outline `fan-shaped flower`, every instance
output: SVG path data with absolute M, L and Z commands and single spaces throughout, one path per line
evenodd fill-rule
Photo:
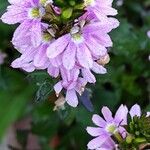
M 111 136 L 112 135 L 117 133 L 122 134 L 119 136 L 124 136 L 125 130 L 122 126 L 127 124 L 127 118 L 128 110 L 126 106 L 122 105 L 121 105 L 117 111 L 114 118 L 113 119 L 112 114 L 108 107 L 103 107 L 102 109 L 102 113 L 104 117 L 104 119 L 102 118 L 98 115 L 93 115 L 92 119 L 93 123 L 99 127 L 87 127 L 87 131 L 91 136 L 96 137 L 87 144 L 89 145 L 87 145 L 89 149 L 96 149 L 101 148 L 104 143 L 106 143 L 106 142 Z
M 84 3 L 86 7 L 84 8 L 86 9 L 88 13 L 93 13 L 98 19 L 102 21 L 107 19 L 107 16 L 115 16 L 117 13 L 117 9 L 116 11 L 113 7 L 112 9 L 112 4 L 113 0 L 84 0 Z
M 7 12 L 3 14 L 1 18 L 4 23 L 11 24 L 21 23 L 20 27 L 19 28 L 19 32 L 21 32 L 20 34 L 24 35 L 24 33 L 27 34 L 30 32 L 31 34 L 31 39 L 33 46 L 39 46 L 41 41 L 41 31 L 42 26 L 41 19 L 45 14 L 45 12 L 44 5 L 48 3 L 50 1 L 48 0 L 23 0 L 25 1 L 19 0 L 9 0 L 9 1 L 11 5 L 7 7 Z
M 107 33 L 111 31 L 111 30 L 119 25 L 119 24 L 116 19 L 109 18 L 109 21 L 105 22 L 106 23 L 97 22 L 86 24 L 85 20 L 83 20 L 73 27 L 69 33 L 57 39 L 48 47 L 47 51 L 47 55 L 50 59 L 56 57 L 60 54 L 64 55 L 63 56 L 62 60 L 63 62 L 63 66 L 67 69 L 69 70 L 73 68 L 76 64 L 80 65 L 80 66 L 88 69 L 92 68 L 94 60 L 96 60 L 105 55 L 106 55 L 107 51 L 106 47 L 111 46 L 112 46 L 112 42 L 108 34 Z

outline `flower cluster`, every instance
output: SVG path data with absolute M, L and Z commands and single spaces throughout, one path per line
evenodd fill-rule
M 139 146 L 139 144 L 148 143 L 150 142 L 150 136 L 149 138 L 150 128 L 149 130 L 150 122 L 150 112 L 145 113 L 147 114 L 142 114 L 141 109 L 139 105 L 135 104 L 129 111 L 127 107 L 123 105 L 120 106 L 113 118 L 112 113 L 107 107 L 103 107 L 101 111 L 104 117 L 104 119 L 95 113 L 92 118 L 93 123 L 99 127 L 87 127 L 87 131 L 91 136 L 96 137 L 88 143 L 88 149 L 95 150 L 106 150 L 121 149 L 126 150 L 130 149 L 134 149 L 138 148 L 133 146 Z
M 107 72 L 104 66 L 109 61 L 109 57 L 107 48 L 112 46 L 112 42 L 108 33 L 114 28 L 118 27 L 119 23 L 116 18 L 110 17 L 116 15 L 117 11 L 112 6 L 112 0 L 81 0 L 80 5 L 78 0 L 57 2 L 57 0 L 9 0 L 10 5 L 7 9 L 7 12 L 3 14 L 1 18 L 4 23 L 11 24 L 19 23 L 20 24 L 14 33 L 12 41 L 14 46 L 22 55 L 12 63 L 12 67 L 16 68 L 20 68 L 28 72 L 32 72 L 35 70 L 41 70 L 46 69 L 49 75 L 60 80 L 54 87 L 57 96 L 62 95 L 59 93 L 65 91 L 66 98 L 65 99 L 68 104 L 74 107 L 78 106 L 78 99 L 77 92 L 80 96 L 82 94 L 87 83 L 94 83 L 97 82 L 93 73 L 104 74 Z

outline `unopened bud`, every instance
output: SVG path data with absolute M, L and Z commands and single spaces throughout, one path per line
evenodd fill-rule
M 109 54 L 106 54 L 106 55 L 102 57 L 98 60 L 97 59 L 97 63 L 104 66 L 105 65 L 109 63 L 110 59 L 110 58 Z

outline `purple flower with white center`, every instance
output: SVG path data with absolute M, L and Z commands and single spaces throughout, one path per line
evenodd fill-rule
M 8 56 L 6 54 L 0 51 L 0 64 L 1 66 L 4 62 L 4 59 Z
M 94 77 L 93 72 L 100 74 L 104 74 L 107 72 L 104 66 L 109 60 L 107 48 L 112 46 L 112 42 L 108 34 L 114 28 L 118 27 L 119 23 L 116 19 L 107 16 L 112 16 L 116 14 L 116 10 L 112 8 L 112 1 L 106 0 L 107 1 L 99 0 L 85 0 L 83 4 L 87 7 L 81 12 L 86 12 L 78 18 L 74 10 L 73 13 L 69 20 L 65 20 L 66 24 L 65 25 L 62 17 L 60 20 L 60 14 L 64 12 L 63 6 L 56 6 L 52 4 L 54 2 L 51 0 L 9 0 L 10 6 L 8 6 L 7 11 L 1 18 L 3 22 L 9 24 L 13 24 L 20 23 L 19 27 L 15 30 L 13 37 L 12 42 L 14 46 L 22 55 L 12 63 L 12 67 L 17 68 L 21 68 L 27 72 L 31 72 L 37 69 L 46 69 L 50 76 L 55 77 L 60 77 L 60 82 L 57 83 L 54 88 L 57 96 L 62 91 L 66 91 L 66 97 L 65 99 L 70 106 L 76 107 L 78 104 L 77 92 L 80 96 L 84 90 L 85 86 L 87 82 L 92 83 L 96 82 L 95 75 Z M 105 61 L 104 58 L 108 58 Z
M 104 117 L 104 119 L 102 118 L 98 115 L 93 115 L 92 120 L 94 124 L 98 126 L 99 127 L 87 127 L 87 131 L 91 136 L 96 137 L 88 143 L 88 149 L 92 149 L 92 150 L 101 148 L 103 145 L 103 144 L 107 143 L 107 140 L 109 140 L 111 136 L 116 134 L 120 136 L 125 136 L 125 130 L 122 126 L 127 124 L 127 118 L 128 110 L 126 106 L 122 105 L 121 105 L 117 111 L 113 119 L 112 114 L 108 107 L 103 107 L 101 111 Z
M 84 26 L 85 21 L 83 20 L 77 25 L 74 26 L 69 33 L 57 39 L 48 47 L 47 51 L 47 55 L 50 59 L 56 57 L 61 54 L 63 55 L 62 61 L 63 65 L 66 69 L 70 70 L 76 65 L 78 65 L 84 68 L 89 69 L 93 67 L 94 60 L 96 60 L 105 55 L 106 55 L 107 51 L 106 47 L 111 46 L 112 42 L 108 34 L 106 34 L 112 30 L 112 29 L 116 27 L 116 20 L 110 19 L 111 23 L 108 24 L 108 22 L 103 23 L 99 22 L 90 23 L 90 24 Z
M 129 112 L 129 113 L 132 119 L 134 116 L 141 117 L 142 113 L 140 106 L 137 104 L 136 104 L 132 106 Z M 150 112 L 147 112 L 147 117 L 149 117 L 150 116 Z
M 71 70 L 67 70 L 62 66 L 60 67 L 60 71 L 62 78 L 62 80 L 57 83 L 54 87 L 54 89 L 56 93 L 57 96 L 59 96 L 59 93 L 62 91 L 63 87 L 66 91 L 66 95 L 65 99 L 68 104 L 73 107 L 76 107 L 78 104 L 78 98 L 76 92 L 79 93 L 80 96 L 84 90 L 85 87 L 87 83 L 85 79 L 77 76 L 79 76 L 79 71 L 78 67 L 76 67 Z
M 102 21 L 107 19 L 107 16 L 113 16 L 117 15 L 117 9 L 116 11 L 113 7 L 112 9 L 112 4 L 113 0 L 84 0 L 85 10 L 87 10 L 88 13 L 93 13 L 98 19 Z
M 7 7 L 7 12 L 3 14 L 1 18 L 4 23 L 11 24 L 21 23 L 20 27 L 18 28 L 23 30 L 19 30 L 20 34 L 24 35 L 24 33 L 27 34 L 30 32 L 31 34 L 31 39 L 33 46 L 37 47 L 38 46 L 40 45 L 42 37 L 41 38 L 42 26 L 41 19 L 45 14 L 44 4 L 48 2 L 47 0 L 23 0 L 25 1 L 19 0 L 9 0 L 9 1 L 11 5 Z M 16 33 L 15 37 L 17 35 Z M 27 31 L 29 32 L 26 32 Z
M 22 55 L 14 61 L 12 63 L 12 67 L 15 68 L 21 68 L 26 71 L 28 72 L 32 72 L 36 69 L 47 69 L 49 67 L 50 63 L 50 61 L 47 56 L 46 53 L 47 48 L 49 45 L 53 40 L 53 36 L 51 34 L 47 33 L 43 33 L 42 36 L 42 43 L 41 45 L 35 48 L 32 46 L 31 45 L 30 41 L 31 40 L 27 41 L 28 39 L 29 38 L 25 38 L 26 39 L 26 45 L 24 42 L 24 38 L 23 38 L 18 39 L 17 42 L 13 41 L 13 42 L 15 45 L 15 47 L 18 47 L 20 52 Z M 21 43 L 22 45 L 19 44 Z

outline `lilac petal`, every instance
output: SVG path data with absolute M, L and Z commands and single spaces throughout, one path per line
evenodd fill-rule
M 40 21 L 36 21 L 32 23 L 32 27 L 30 31 L 31 33 L 31 41 L 34 47 L 37 47 L 41 44 L 42 40 L 42 35 L 41 26 L 41 22 Z
M 121 122 L 121 125 L 126 125 L 127 124 L 127 120 L 128 108 L 126 107 L 127 106 L 121 105 L 117 111 L 115 115 L 115 121 L 120 124 Z
M 62 64 L 62 57 L 63 56 L 59 55 L 58 56 L 52 59 L 49 59 L 49 60 L 54 67 L 60 67 Z
M 102 8 L 102 12 L 107 15 L 114 16 L 118 14 L 117 10 L 109 6 L 108 7 L 106 6 Z
M 127 135 L 127 131 L 125 130 L 126 129 L 120 126 L 119 128 L 119 132 L 122 136 L 124 139 Z
M 48 72 L 50 76 L 55 77 L 55 78 L 58 77 L 59 73 L 59 69 L 55 67 L 54 68 L 51 64 L 48 68 Z
M 75 44 L 72 42 L 71 42 L 66 49 L 63 55 L 63 64 L 66 69 L 71 70 L 74 66 L 75 64 L 75 60 L 76 48 Z
M 89 142 L 87 146 L 88 146 L 88 149 L 93 149 L 91 150 L 95 149 L 99 147 L 101 147 L 101 146 L 108 138 L 108 136 L 106 135 L 102 135 L 100 136 L 96 138 L 95 138 Z
M 106 121 L 98 115 L 96 114 L 94 114 L 92 118 L 93 123 L 96 125 L 100 127 L 105 127 L 106 125 Z
M 11 24 L 15 24 L 21 22 L 26 19 L 26 12 L 23 7 L 21 7 L 16 5 L 12 5 L 7 7 L 7 12 L 3 14 L 1 18 L 4 23 Z
M 111 122 L 113 120 L 112 113 L 108 107 L 103 107 L 102 109 L 102 113 L 104 117 L 107 122 Z
M 27 21 L 23 21 L 25 22 L 21 23 L 15 31 L 13 35 L 12 41 L 13 45 L 17 48 L 17 51 L 19 48 L 19 52 L 23 53 L 22 52 L 24 51 L 24 47 L 29 47 L 30 44 L 31 46 L 31 39 L 29 35 L 28 36 L 28 32 L 31 26 L 31 22 Z
M 93 64 L 93 60 L 91 54 L 89 50 L 85 44 L 80 44 L 77 48 L 77 57 L 78 61 L 80 64 L 82 66 L 86 68 L 91 68 Z
M 9 0 L 7 1 L 11 4 L 18 4 L 22 2 L 22 0 Z
M 59 82 L 58 83 L 54 85 L 54 89 L 56 93 L 56 96 L 58 96 L 62 89 L 63 89 L 61 81 Z
M 98 136 L 103 135 L 105 132 L 105 130 L 101 128 L 97 127 L 87 127 L 86 129 L 89 135 L 90 133 L 90 135 L 95 137 Z
M 86 40 L 86 44 L 93 55 L 94 56 L 104 56 L 107 52 L 107 50 L 104 46 L 100 45 L 96 40 L 95 41 L 93 37 L 89 37 L 87 41 Z
M 99 63 L 94 62 L 93 64 L 92 71 L 93 71 L 98 74 L 103 74 L 107 73 L 107 71 L 103 66 L 98 64 Z
M 47 49 L 47 56 L 50 58 L 54 58 L 64 51 L 66 48 L 68 44 L 70 39 L 70 35 L 68 34 L 65 35 L 59 38 L 51 44 L 50 45 Z
M 34 65 L 38 68 L 45 69 L 48 67 L 49 63 L 48 59 L 46 55 L 46 47 L 44 46 L 40 46 L 42 47 L 37 48 L 37 52 L 34 58 L 34 63 L 33 61 Z
M 69 105 L 73 107 L 77 107 L 78 103 L 78 99 L 76 93 L 74 89 L 70 90 L 67 90 L 66 95 L 66 100 Z
M 103 45 L 105 47 L 112 47 L 113 44 L 111 39 L 109 35 L 107 34 L 99 35 L 101 34 L 94 33 L 93 36 L 94 37 L 98 40 L 96 41 L 100 43 L 99 44 Z
M 107 16 L 100 12 L 99 9 L 93 9 L 93 11 L 96 16 L 101 22 L 105 22 L 107 20 Z
M 129 112 L 132 118 L 135 116 L 136 116 L 140 117 L 141 115 L 141 109 L 139 105 L 137 104 L 136 104 L 133 106 L 132 107 L 130 110 L 130 112 Z
M 95 76 L 93 75 L 89 69 L 82 69 L 82 74 L 84 79 L 88 81 L 90 83 L 95 83 L 96 81 Z

